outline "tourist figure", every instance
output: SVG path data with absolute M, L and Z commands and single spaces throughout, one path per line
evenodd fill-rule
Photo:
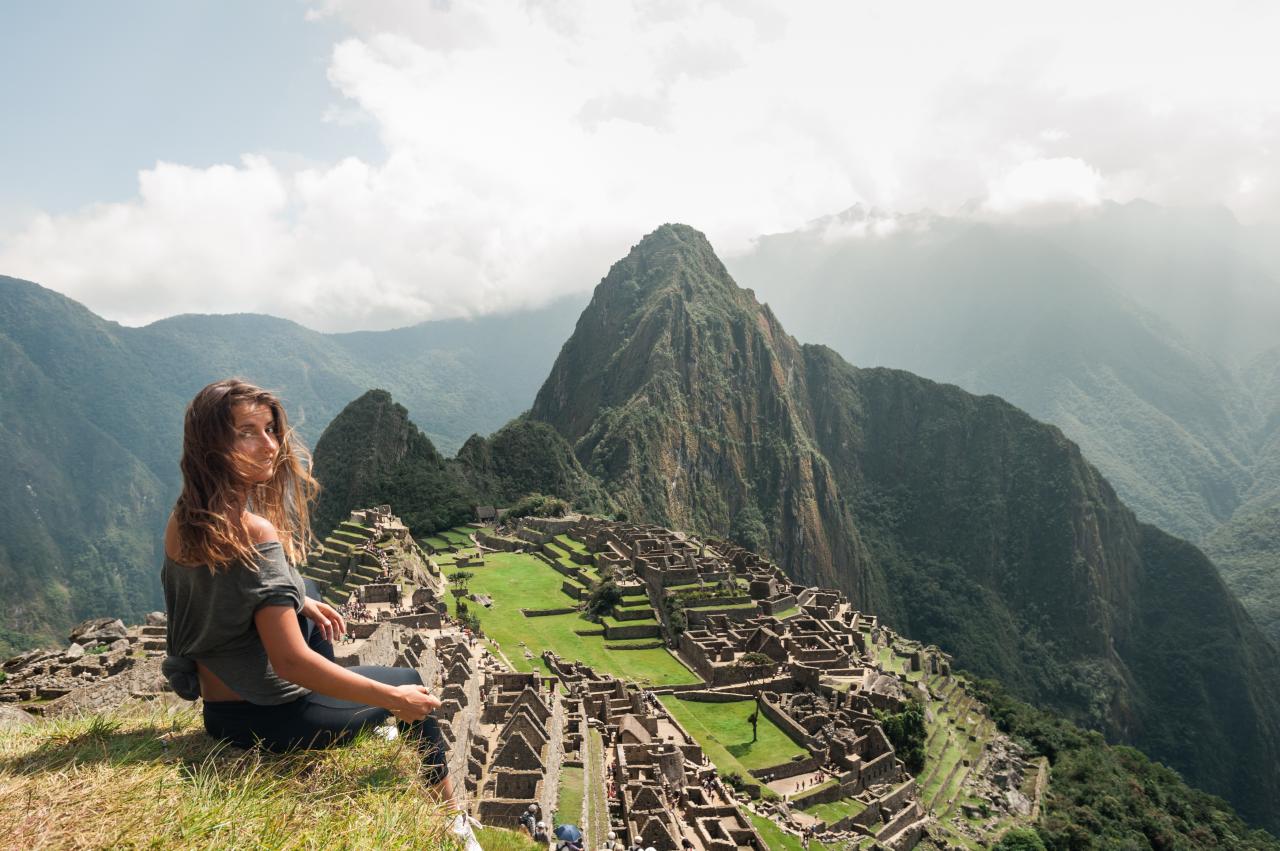
M 536 816 L 536 805 L 530 804 L 524 813 L 520 816 L 519 821 L 529 835 L 533 837 L 537 821 Z
M 167 653 L 162 670 L 176 693 L 187 700 L 202 698 L 204 727 L 212 737 L 246 748 L 259 745 L 275 752 L 336 745 L 350 741 L 358 731 L 380 727 L 392 719 L 406 724 L 405 736 L 421 754 L 421 776 L 456 816 L 450 826 L 470 851 L 479 851 L 470 820 L 456 802 L 448 775 L 445 745 L 431 712 L 441 705 L 414 669 L 373 666 L 343 667 L 335 664 L 332 641 L 346 631 L 343 618 L 335 609 L 308 593 L 296 566 L 311 548 L 309 505 L 318 492 L 306 452 L 291 431 L 281 402 L 271 393 L 235 378 L 209 384 L 196 395 L 186 410 L 181 468 L 184 483 L 164 533 L 165 558 L 161 574 L 167 612 Z
M 533 835 L 534 841 L 545 845 L 549 840 L 546 824 L 544 821 L 537 821 Z

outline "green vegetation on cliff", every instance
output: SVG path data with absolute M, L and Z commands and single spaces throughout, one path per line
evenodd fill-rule
M 427 437 L 408 419 L 408 411 L 383 390 L 372 390 L 350 403 L 332 422 L 316 444 L 314 474 L 323 487 L 313 515 L 313 528 L 321 537 L 345 518 L 353 507 L 391 504 L 413 535 L 424 538 L 474 518 L 475 495 L 448 466 Z
M 569 500 L 577 510 L 592 513 L 608 513 L 612 505 L 599 483 L 582 468 L 564 438 L 546 424 L 521 418 L 512 421 L 488 437 L 473 434 L 461 448 L 453 464 L 459 475 L 467 481 L 475 492 L 494 505 L 509 506 L 529 494 L 544 494 Z
M 1261 830 L 1250 829 L 1223 800 L 1191 788 L 1175 772 L 1130 747 L 1108 746 L 1097 732 L 1086 732 L 1064 719 L 1012 698 L 1004 688 L 993 681 L 978 681 L 973 691 L 987 706 L 1000 729 L 1051 762 L 1050 778 L 1039 835 L 1047 847 L 1056 851 L 1121 848 L 1192 849 L 1228 848 L 1279 851 L 1280 840 Z
M 313 527 L 319 536 L 336 526 L 355 507 L 390 503 L 415 536 L 423 538 L 473 519 L 477 504 L 508 506 L 530 496 L 564 500 L 579 510 L 601 512 L 612 506 L 597 482 L 584 471 L 563 439 L 545 424 L 516 419 L 488 438 L 472 435 L 454 459 L 445 459 L 410 419 L 407 411 L 384 390 L 371 390 L 351 402 L 327 427 L 316 445 L 314 473 L 323 488 L 313 516 Z
M 1280 824 L 1280 659 L 1198 550 L 1139 522 L 1064 434 L 993 396 L 980 397 L 892 369 L 855 369 L 824 346 L 801 346 L 784 332 L 772 312 L 734 284 L 701 233 L 684 226 L 667 224 L 647 237 L 603 279 L 533 404 L 529 417 L 553 425 L 631 518 L 707 533 L 751 538 L 800 581 L 840 587 L 858 604 L 913 638 L 941 646 L 978 674 L 1000 678 L 1018 695 L 1056 709 L 1173 765 L 1202 787 L 1224 795 L 1257 823 Z

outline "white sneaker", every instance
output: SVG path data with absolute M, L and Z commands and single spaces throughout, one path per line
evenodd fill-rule
M 387 741 L 394 741 L 398 739 L 400 734 L 398 728 L 394 723 L 382 726 L 373 729 L 373 734 Z
M 465 813 L 459 813 L 453 821 L 449 831 L 462 840 L 465 851 L 484 851 L 475 836 L 473 826 L 480 827 L 480 823 Z

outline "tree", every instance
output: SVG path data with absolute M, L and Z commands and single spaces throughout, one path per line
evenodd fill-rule
M 925 746 L 928 736 L 923 707 L 918 701 L 910 700 L 902 710 L 894 714 L 877 710 L 875 714 L 889 740 L 894 747 L 898 757 L 902 759 L 908 771 L 916 775 L 923 769 L 925 761 Z
M 615 583 L 610 579 L 596 585 L 589 598 L 586 606 L 588 614 L 593 618 L 597 619 L 602 616 L 609 614 L 622 599 L 622 593 Z
M 452 593 L 456 598 L 460 598 L 467 593 L 469 585 L 469 580 L 475 575 L 468 571 L 462 570 L 456 572 L 449 578 L 449 582 L 453 585 Z
M 1046 847 L 1037 832 L 1031 828 L 1015 828 L 1008 831 L 993 847 L 993 851 L 1046 851 Z
M 731 540 L 749 550 L 756 552 L 762 552 L 767 546 L 769 539 L 769 532 L 761 512 L 753 499 L 744 505 L 733 518 L 729 534 Z

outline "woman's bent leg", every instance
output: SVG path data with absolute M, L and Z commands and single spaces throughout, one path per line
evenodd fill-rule
M 259 744 L 276 753 L 301 748 L 323 748 L 348 741 L 361 730 L 381 726 L 393 716 L 386 709 L 327 696 L 313 692 L 286 705 L 265 706 L 242 702 L 204 703 L 205 726 L 210 735 L 243 747 Z M 436 721 L 429 716 L 425 719 L 408 723 L 406 732 L 421 754 L 421 777 L 433 786 L 448 782 L 446 747 Z M 388 685 L 422 684 L 420 675 L 414 669 L 377 666 L 355 666 L 353 671 Z M 441 792 L 451 798 L 451 789 L 446 786 Z
M 312 693 L 302 699 L 306 705 L 302 714 L 307 724 L 317 729 L 330 730 L 345 738 L 366 727 L 374 727 L 383 724 L 391 716 L 388 710 Z M 424 719 L 407 723 L 407 736 L 414 740 L 422 759 L 421 777 L 431 785 L 438 785 L 448 780 L 447 750 L 436 720 L 429 716 Z M 414 669 L 379 666 L 355 666 L 351 670 L 382 683 L 395 686 L 422 683 L 420 675 Z M 444 789 L 447 796 L 452 792 Z

